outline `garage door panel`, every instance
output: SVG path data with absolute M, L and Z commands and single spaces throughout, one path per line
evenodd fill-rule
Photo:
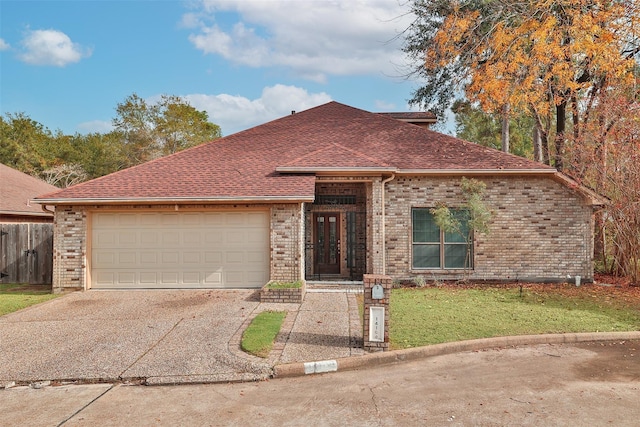
M 179 284 L 179 276 L 180 276 L 179 272 L 175 271 L 169 272 L 170 271 L 160 272 L 161 279 L 160 280 L 162 284 L 168 284 L 175 285 Z
M 113 232 L 109 231 L 99 231 L 94 234 L 93 239 L 94 245 L 102 248 L 117 247 L 117 243 L 116 236 Z
M 244 260 L 244 252 L 234 251 L 227 251 L 225 259 L 226 263 L 231 264 L 243 264 Z
M 253 264 L 258 264 L 268 262 L 268 258 L 267 260 L 264 252 L 252 251 L 248 251 L 244 254 L 246 255 L 247 262 Z
M 174 213 L 162 213 L 164 214 L 160 214 L 160 221 L 161 225 L 166 226 L 176 226 L 179 224 L 180 220 L 180 214 Z
M 225 224 L 225 218 L 223 213 L 207 213 L 203 215 L 203 224 L 204 226 L 223 227 Z
M 209 265 L 218 265 L 222 263 L 223 257 L 223 252 L 219 251 L 207 251 L 209 252 L 205 252 L 205 263 Z
M 186 213 L 181 216 L 181 221 L 182 225 L 189 227 L 200 226 L 202 223 L 203 218 L 203 214 L 199 213 Z
M 161 241 L 163 246 L 169 246 L 175 247 L 179 245 L 180 241 L 180 235 L 178 231 L 166 231 L 162 233 L 162 237 Z
M 201 274 L 198 272 L 183 272 L 183 278 L 182 282 L 187 285 L 199 285 L 201 282 Z
M 116 261 L 117 255 L 114 251 L 103 251 L 98 253 L 93 252 L 93 263 L 107 266 L 111 267 L 115 267 L 117 265 Z
M 92 286 L 98 288 L 169 288 L 184 287 L 195 288 L 260 287 L 267 281 L 269 276 L 269 215 L 265 212 L 183 212 L 105 213 L 101 212 L 92 215 L 92 263 L 91 268 Z
M 204 283 L 214 285 L 222 285 L 222 272 L 220 271 L 208 271 L 205 276 Z
M 158 232 L 156 231 L 139 231 L 140 241 L 141 246 L 146 247 L 154 247 L 158 244 L 159 240 Z
M 183 235 L 183 244 L 186 245 L 195 246 L 199 247 L 201 244 L 202 240 L 202 236 L 200 232 L 196 230 L 197 231 L 187 231 L 183 232 L 182 237 Z
M 136 283 L 136 274 L 135 272 L 127 271 L 118 271 L 115 276 L 118 284 L 127 284 L 132 285 Z
M 121 266 L 129 268 L 133 266 L 137 266 L 138 262 L 137 261 L 137 253 L 135 252 L 118 252 L 118 261 Z
M 182 255 L 182 263 L 188 265 L 200 265 L 202 261 L 203 256 L 204 255 L 199 252 L 183 252 Z
M 154 284 L 158 282 L 158 276 L 156 272 L 150 272 L 146 271 L 148 272 L 141 272 L 139 278 L 141 284 L 153 285 Z
M 162 265 L 163 264 L 167 265 L 168 264 L 177 265 L 179 260 L 179 253 L 176 251 L 172 252 L 164 251 L 161 254 Z
M 141 265 L 152 266 L 156 266 L 158 262 L 158 253 L 154 252 L 140 252 L 140 263 Z
M 204 235 L 204 243 L 207 245 L 211 245 L 224 243 L 224 234 L 222 230 L 218 230 L 216 231 L 207 231 Z

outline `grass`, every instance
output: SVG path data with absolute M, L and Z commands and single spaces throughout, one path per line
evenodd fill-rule
M 474 289 L 436 288 L 412 289 L 394 289 L 391 295 L 390 318 L 390 346 L 394 349 L 406 348 L 453 341 L 502 336 L 553 333 L 624 331 L 640 330 L 640 310 L 637 304 L 621 301 L 612 301 L 587 295 L 564 295 L 548 290 L 540 292 L 524 291 L 521 295 L 519 288 L 483 288 Z
M 287 313 L 283 311 L 266 311 L 257 315 L 243 333 L 241 344 L 242 350 L 259 357 L 265 358 L 269 355 L 276 337 L 279 332 Z
M 269 289 L 294 289 L 301 288 L 302 286 L 302 281 L 288 282 L 279 282 L 276 281 L 268 283 L 266 287 Z
M 60 295 L 52 294 L 50 286 L 38 286 L 18 284 L 0 284 L 0 316 L 25 308 L 29 306 L 55 298 Z

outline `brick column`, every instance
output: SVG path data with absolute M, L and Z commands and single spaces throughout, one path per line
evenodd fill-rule
M 369 352 L 386 351 L 389 349 L 389 334 L 390 296 L 392 285 L 392 281 L 391 277 L 382 275 L 364 275 L 364 310 L 363 333 L 364 349 Z

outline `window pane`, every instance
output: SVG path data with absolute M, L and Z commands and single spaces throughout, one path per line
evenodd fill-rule
M 413 209 L 413 242 L 418 243 L 428 242 L 431 243 L 440 242 L 440 230 L 435 223 L 433 216 L 429 211 L 429 209 Z
M 457 242 L 464 243 L 469 236 L 468 219 L 468 211 L 464 210 L 451 210 L 452 214 L 456 220 L 460 222 L 460 232 L 455 232 L 445 233 L 445 242 Z
M 413 268 L 440 268 L 440 245 L 427 245 L 421 244 L 419 245 L 413 245 Z
M 457 268 L 461 269 L 465 267 L 465 263 L 466 253 L 467 246 L 463 244 L 444 244 L 445 258 L 445 268 Z

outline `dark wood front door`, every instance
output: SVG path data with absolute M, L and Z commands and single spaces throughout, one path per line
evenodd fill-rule
M 339 213 L 314 213 L 315 235 L 315 239 L 314 243 L 315 253 L 315 274 L 340 274 L 340 217 Z

